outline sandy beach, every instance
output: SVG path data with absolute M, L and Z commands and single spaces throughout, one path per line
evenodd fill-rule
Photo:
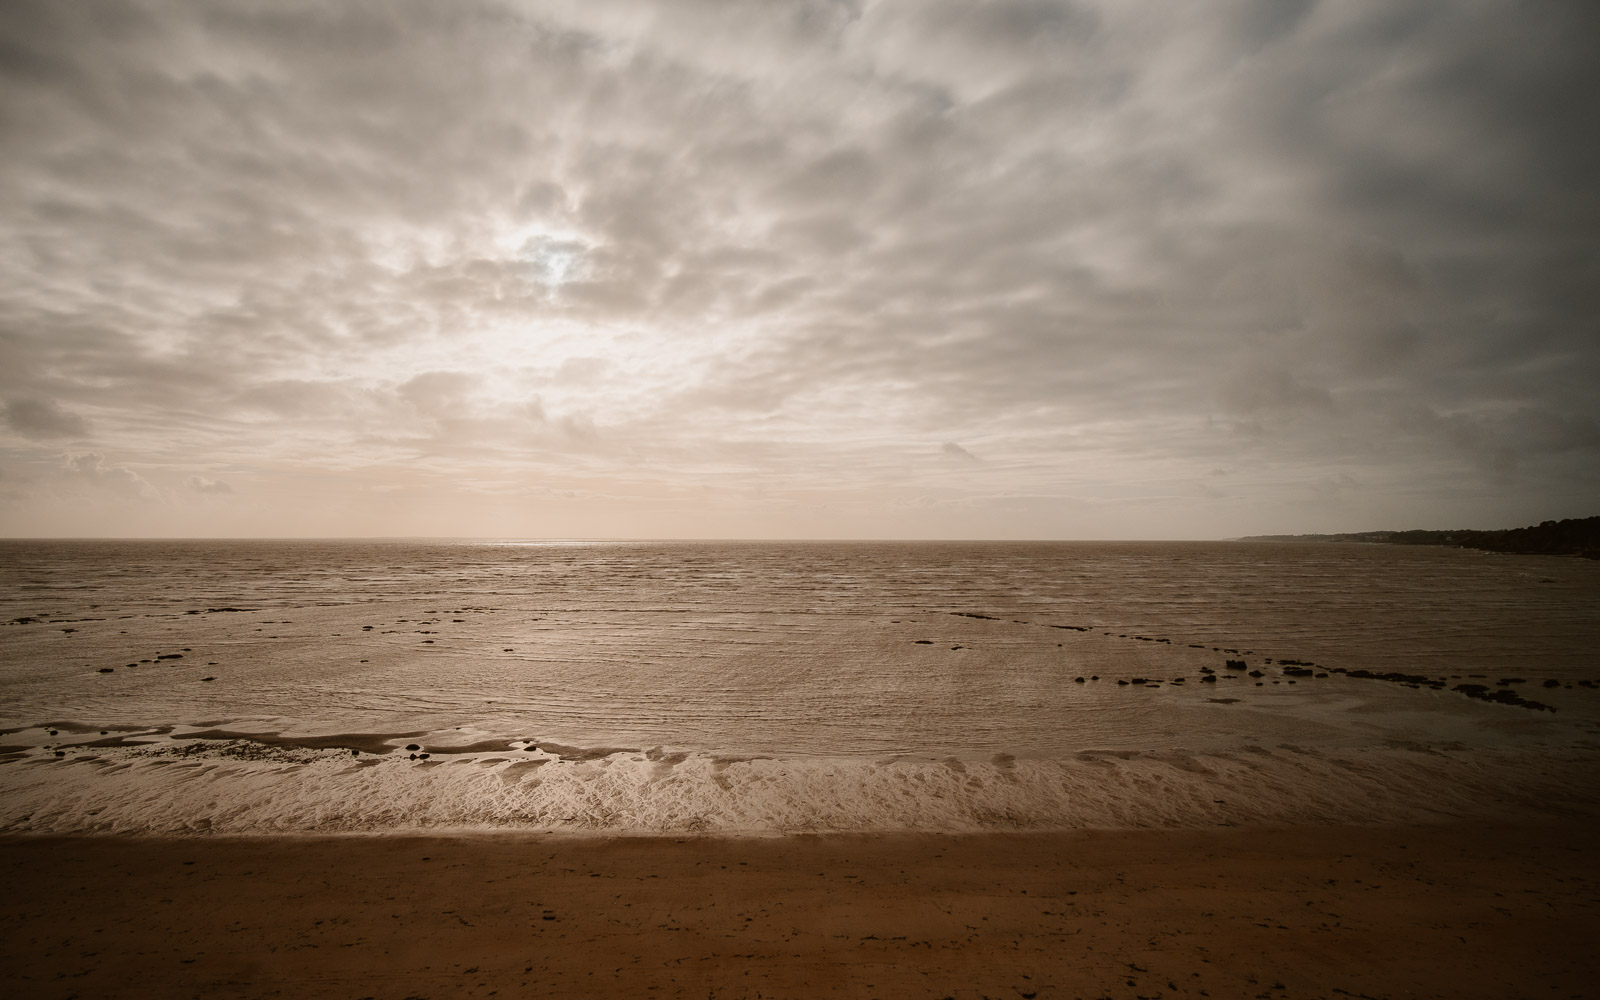
M 1600 976 L 1600 867 L 1592 832 L 1576 821 L 1568 825 L 1284 829 L 756 838 L 599 838 L 528 836 L 144 839 L 12 837 L 0 842 L 9 899 L 0 926 L 7 992 L 17 997 L 416 997 L 514 996 L 791 997 L 1582 997 Z

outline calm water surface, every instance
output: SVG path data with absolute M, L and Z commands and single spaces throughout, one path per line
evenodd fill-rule
M 0 786 L 11 790 L 7 829 L 289 830 L 483 826 L 641 830 L 930 829 L 1225 822 L 1230 800 L 1211 786 L 1233 782 L 1241 821 L 1346 815 L 1354 803 L 1415 800 L 1418 784 L 1452 784 L 1434 812 L 1451 815 L 1470 786 L 1436 773 L 1441 756 L 1475 754 L 1461 772 L 1527 783 L 1494 767 L 1529 767 L 1559 778 L 1593 751 L 1600 715 L 1600 661 L 1600 563 L 1429 548 L 1251 543 L 869 543 L 207 542 L 4 542 L 0 565 L 0 726 L 12 731 Z M 1530 711 L 1382 681 L 1287 676 L 1280 659 L 1497 686 L 1502 677 L 1555 711 Z M 1544 796 L 1588 802 L 1594 790 L 1578 780 Z M 1225 668 L 1243 658 L 1260 677 Z

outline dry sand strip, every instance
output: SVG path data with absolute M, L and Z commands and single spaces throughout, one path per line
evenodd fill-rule
M 1600 987 L 1600 856 L 1595 835 L 1578 823 L 1560 827 L 1236 830 L 1193 832 L 798 837 L 778 839 L 571 838 L 514 836 L 147 840 L 18 838 L 0 840 L 6 900 L 0 931 L 5 996 L 35 1000 L 60 997 L 351 998 L 543 997 L 1232 998 L 1592 997 Z

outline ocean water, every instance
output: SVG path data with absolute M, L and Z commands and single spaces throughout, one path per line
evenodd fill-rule
M 1428 548 L 1270 543 L 823 543 L 84 541 L 0 544 L 0 831 L 182 835 L 508 829 L 615 834 L 1112 828 L 1442 820 L 1596 812 L 1600 794 L 1600 562 Z M 1511 692 L 1536 707 L 1471 699 L 1452 688 L 1468 683 Z M 1353 676 L 1351 671 L 1427 678 L 1431 685 Z

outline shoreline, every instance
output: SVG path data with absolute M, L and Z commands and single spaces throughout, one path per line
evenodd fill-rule
M 1573 996 L 1589 991 L 1600 969 L 1589 945 L 1600 933 L 1600 863 L 1587 822 L 1047 832 L 640 836 L 505 833 L 166 837 L 0 836 L 0 867 L 13 891 L 0 919 L 0 965 L 16 996 L 262 997 L 647 996 L 1208 997 Z

